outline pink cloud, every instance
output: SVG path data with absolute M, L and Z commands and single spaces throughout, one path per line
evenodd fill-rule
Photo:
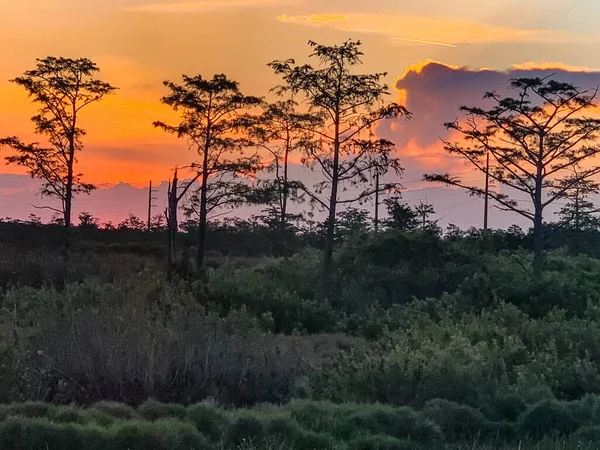
M 380 134 L 394 140 L 400 151 L 416 145 L 426 150 L 436 146 L 441 146 L 439 138 L 448 138 L 443 123 L 452 121 L 460 115 L 459 107 L 463 105 L 474 106 L 486 106 L 486 101 L 482 98 L 485 92 L 494 91 L 505 93 L 511 79 L 521 77 L 542 77 L 551 76 L 562 81 L 570 82 L 582 88 L 593 89 L 600 84 L 600 72 L 580 67 L 572 67 L 558 63 L 537 63 L 528 62 L 503 71 L 484 68 L 459 67 L 433 61 L 427 61 L 408 68 L 396 81 L 394 87 L 398 93 L 398 98 L 414 116 L 408 121 L 401 120 L 384 124 L 378 130 Z

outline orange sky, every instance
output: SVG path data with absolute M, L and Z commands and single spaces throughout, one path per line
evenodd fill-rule
M 517 1 L 500 1 L 491 6 L 472 1 L 422 1 L 419 5 L 401 6 L 395 1 L 360 2 L 295 0 L 212 0 L 162 1 L 125 0 L 117 2 L 98 0 L 21 0 L 0 2 L 0 39 L 2 43 L 0 73 L 0 135 L 18 135 L 25 139 L 33 139 L 29 117 L 35 112 L 22 91 L 6 81 L 33 66 L 35 58 L 50 55 L 90 57 L 102 68 L 102 78 L 120 88 L 117 94 L 86 110 L 81 122 L 88 131 L 85 150 L 80 159 L 81 168 L 90 181 L 115 183 L 121 181 L 144 185 L 148 179 L 165 180 L 172 166 L 188 163 L 191 156 L 185 145 L 151 126 L 152 121 L 173 119 L 173 113 L 157 101 L 164 92 L 160 82 L 165 79 L 178 79 L 181 73 L 210 75 L 221 71 L 240 81 L 242 89 L 250 94 L 263 95 L 278 81 L 264 65 L 272 59 L 292 57 L 303 59 L 307 53 L 306 41 L 310 38 L 332 43 L 351 37 L 364 39 L 366 71 L 388 71 L 390 83 L 409 66 L 431 58 L 453 64 L 502 68 L 517 64 L 550 60 L 577 66 L 600 67 L 599 57 L 584 51 L 598 37 L 571 2 L 557 0 L 555 8 L 546 8 L 541 17 L 534 6 L 548 3 L 533 0 L 526 6 L 537 13 L 528 18 L 517 19 L 510 13 Z M 600 12 L 600 6 L 582 2 L 589 9 Z M 14 173 L 19 169 L 3 167 L 1 172 Z M 571 26 L 572 19 L 578 19 L 578 28 Z
M 309 38 L 331 45 L 352 37 L 364 41 L 364 71 L 387 71 L 390 85 L 411 66 L 431 60 L 442 61 L 450 66 L 487 67 L 497 69 L 541 67 L 549 61 L 567 70 L 600 68 L 600 33 L 596 32 L 600 2 L 581 0 L 529 0 L 499 0 L 492 2 L 469 0 L 423 0 L 419 2 L 402 2 L 395 0 L 331 1 L 301 0 L 0 0 L 0 136 L 17 135 L 26 140 L 35 140 L 29 118 L 35 111 L 23 92 L 7 81 L 34 66 L 36 57 L 55 56 L 88 57 L 101 67 L 101 78 L 120 88 L 116 94 L 88 108 L 80 119 L 86 131 L 85 149 L 80 158 L 80 169 L 91 182 L 112 184 L 120 182 L 143 186 L 151 179 L 156 183 L 167 180 L 173 166 L 189 164 L 193 156 L 184 143 L 152 127 L 153 120 L 174 120 L 174 113 L 158 102 L 165 91 L 161 84 L 164 79 L 178 80 L 182 74 L 210 76 L 221 72 L 240 82 L 242 90 L 249 94 L 263 96 L 279 81 L 266 66 L 269 61 L 293 57 L 302 60 L 307 56 Z M 418 170 L 448 163 L 440 154 L 439 144 L 421 145 L 417 136 L 404 136 L 410 145 L 399 146 L 399 157 L 405 156 L 415 171 L 404 175 L 410 179 L 421 177 Z M 0 173 L 23 173 L 19 169 L 0 165 Z M 404 101 L 410 91 L 399 96 Z

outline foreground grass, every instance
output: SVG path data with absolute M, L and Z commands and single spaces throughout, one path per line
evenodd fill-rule
M 475 443 L 471 444 L 465 444 L 461 446 L 451 446 L 445 447 L 445 450 L 596 450 L 600 447 L 600 442 L 583 441 L 579 439 L 566 439 L 546 438 L 541 441 L 535 443 L 524 441 L 509 445 L 483 445 Z
M 20 450 L 185 450 L 207 449 L 232 450 L 423 450 L 436 449 L 459 450 L 524 450 L 595 449 L 600 447 L 600 428 L 590 425 L 566 428 L 559 423 L 545 431 L 556 436 L 552 438 L 540 435 L 540 427 L 551 410 L 546 406 L 530 411 L 539 421 L 534 425 L 525 413 L 520 423 L 490 422 L 465 406 L 439 402 L 418 412 L 410 408 L 379 405 L 335 404 L 323 402 L 296 401 L 284 406 L 264 406 L 251 409 L 225 409 L 209 403 L 186 406 L 148 401 L 135 409 L 121 403 L 101 402 L 90 408 L 59 406 L 38 402 L 0 406 L 0 448 Z M 535 440 L 527 439 L 536 432 L 540 436 Z M 554 411 L 554 420 L 561 413 Z

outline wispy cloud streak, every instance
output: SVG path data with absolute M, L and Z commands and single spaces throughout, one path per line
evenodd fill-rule
M 196 14 L 201 13 L 254 8 L 261 7 L 266 7 L 284 4 L 289 5 L 292 1 L 272 0 L 203 0 L 199 1 L 168 2 L 164 3 L 149 3 L 122 8 L 126 11 L 135 12 L 172 14 Z
M 417 43 L 426 45 L 430 45 L 448 47 L 454 48 L 457 46 L 453 44 L 423 40 L 418 39 L 414 39 L 395 37 L 397 38 L 393 38 L 394 41 Z
M 600 35 L 591 35 L 558 30 L 525 28 L 527 29 L 487 25 L 481 23 L 423 16 L 410 15 L 369 13 L 341 14 L 279 15 L 276 19 L 281 22 L 309 26 L 324 26 L 346 32 L 373 34 L 385 36 L 398 43 L 410 43 L 448 47 L 455 47 L 461 44 L 521 43 L 579 43 L 600 42 Z

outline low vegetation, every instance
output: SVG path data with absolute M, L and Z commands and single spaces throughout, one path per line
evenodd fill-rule
M 600 336 L 597 325 L 600 301 L 600 263 L 593 255 L 573 254 L 566 248 L 549 251 L 542 280 L 534 280 L 528 271 L 529 252 L 503 249 L 505 241 L 526 242 L 528 236 L 511 233 L 449 235 L 391 230 L 353 234 L 339 241 L 331 281 L 333 296 L 324 300 L 320 290 L 321 253 L 309 245 L 287 258 L 264 256 L 241 257 L 212 253 L 213 266 L 202 280 L 185 275 L 167 282 L 159 243 L 155 254 L 137 250 L 135 240 L 106 249 L 99 234 L 74 236 L 72 281 L 62 289 L 54 268 L 60 242 L 52 241 L 52 227 L 34 225 L 47 244 L 28 243 L 1 242 L 0 268 L 5 276 L 0 298 L 0 404 L 1 445 L 25 449 L 149 448 L 430 449 L 595 448 L 600 439 Z M 226 239 L 252 240 L 249 229 L 243 226 Z
M 135 409 L 120 403 L 102 403 L 86 408 L 67 406 L 51 406 L 45 403 L 25 403 L 6 406 L 1 409 L 0 442 L 3 448 L 29 449 L 40 448 L 68 450 L 91 449 L 151 449 L 164 450 L 264 448 L 307 449 L 327 448 L 334 449 L 400 449 L 415 450 L 433 448 L 459 449 L 468 448 L 496 448 L 498 444 L 523 448 L 591 448 L 598 437 L 598 426 L 590 425 L 596 418 L 582 418 L 582 408 L 597 408 L 600 398 L 589 396 L 583 402 L 543 401 L 532 406 L 514 421 L 499 421 L 486 418 L 476 409 L 446 401 L 432 401 L 420 410 L 376 404 L 335 404 L 328 402 L 294 401 L 283 406 L 265 405 L 251 409 L 229 409 L 205 402 L 186 407 L 148 400 Z M 555 430 L 554 436 L 543 438 L 535 447 L 528 438 L 536 435 L 540 427 L 552 424 L 564 424 Z

